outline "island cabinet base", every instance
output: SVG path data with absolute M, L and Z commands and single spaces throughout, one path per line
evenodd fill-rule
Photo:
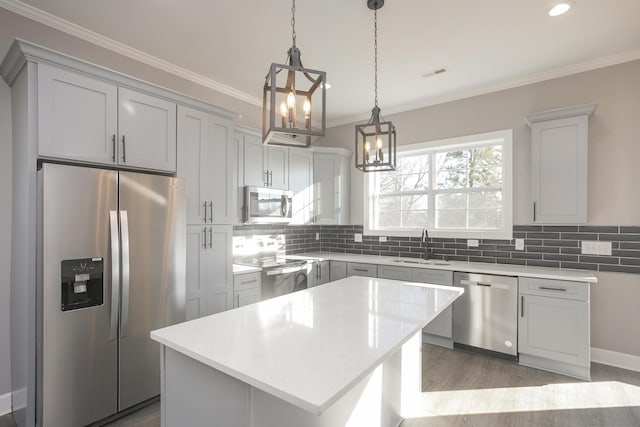
M 421 332 L 418 332 L 400 348 L 384 360 L 363 378 L 357 381 L 324 410 L 313 413 L 267 392 L 261 390 L 170 348 L 162 345 L 161 400 L 161 425 L 165 427 L 190 426 L 251 427 L 319 427 L 360 426 L 397 427 L 403 421 L 402 414 L 408 412 L 419 396 L 421 379 Z

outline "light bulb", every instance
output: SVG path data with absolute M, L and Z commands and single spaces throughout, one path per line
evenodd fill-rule
M 295 109 L 295 96 L 293 91 L 290 91 L 287 97 L 287 105 L 289 109 Z
M 376 145 L 378 149 L 381 149 L 382 147 L 382 140 L 379 138 L 377 138 Z
M 286 116 L 288 112 L 286 103 L 283 101 L 280 105 L 280 110 L 281 114 L 283 117 Z
M 309 116 L 311 109 L 311 104 L 309 100 L 310 99 L 305 99 L 303 106 L 303 108 L 305 115 Z

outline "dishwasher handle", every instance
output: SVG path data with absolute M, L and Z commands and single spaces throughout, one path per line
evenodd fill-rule
M 464 286 L 479 286 L 489 288 L 508 290 L 512 289 L 513 286 L 508 285 L 510 284 L 493 283 L 474 281 L 465 279 L 461 279 L 458 283 Z

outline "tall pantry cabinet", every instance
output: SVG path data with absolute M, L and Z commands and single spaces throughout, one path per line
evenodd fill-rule
M 233 125 L 230 120 L 202 110 L 179 106 L 177 117 L 178 151 L 177 175 L 185 179 L 187 197 L 187 268 L 186 275 L 187 285 L 186 306 L 187 320 L 227 310 L 233 307 L 232 243 L 236 201 L 235 185 L 235 157 L 233 139 Z

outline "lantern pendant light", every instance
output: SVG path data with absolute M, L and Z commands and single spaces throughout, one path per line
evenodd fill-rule
M 396 130 L 392 122 L 383 120 L 378 103 L 378 61 L 377 28 L 377 10 L 381 8 L 384 4 L 384 0 L 367 0 L 367 4 L 370 9 L 374 10 L 374 28 L 375 76 L 374 84 L 375 90 L 375 104 L 372 110 L 371 117 L 367 123 L 355 126 L 356 137 L 355 144 L 355 167 L 364 172 L 391 171 L 395 170 L 396 162 Z
M 263 93 L 263 124 L 262 128 L 263 145 L 275 145 L 307 147 L 316 139 L 325 135 L 326 125 L 326 72 L 304 68 L 301 61 L 301 53 L 296 44 L 295 17 L 295 0 L 292 0 L 292 46 L 288 51 L 287 64 L 272 63 L 266 78 Z

